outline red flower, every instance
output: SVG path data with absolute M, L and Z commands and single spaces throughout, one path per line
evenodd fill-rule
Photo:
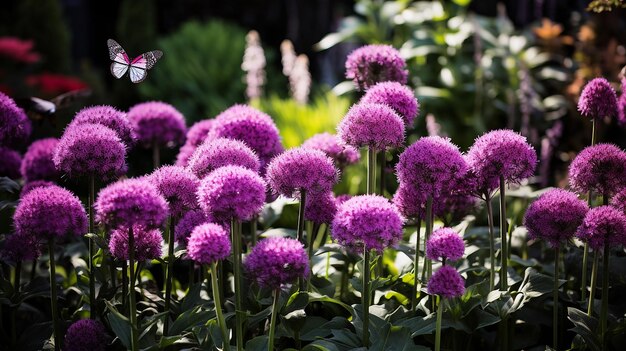
M 40 60 L 40 54 L 34 51 L 32 51 L 34 44 L 32 40 L 22 40 L 18 38 L 14 37 L 0 37 L 0 56 L 5 57 L 17 62 L 26 63 L 34 63 Z
M 74 77 L 57 74 L 47 73 L 30 76 L 26 78 L 26 83 L 31 86 L 39 88 L 43 93 L 51 95 L 64 93 L 71 91 L 84 89 L 88 87 L 88 85 L 80 80 Z

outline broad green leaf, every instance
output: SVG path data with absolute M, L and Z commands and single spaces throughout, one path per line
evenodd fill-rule
M 107 316 L 111 328 L 117 337 L 122 343 L 126 348 L 130 349 L 131 345 L 131 331 L 132 327 L 129 320 L 124 316 L 120 313 L 117 310 L 109 301 L 105 301 L 105 303 L 109 312 Z

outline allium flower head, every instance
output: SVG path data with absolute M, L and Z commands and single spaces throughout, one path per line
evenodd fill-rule
M 40 180 L 36 180 L 38 181 L 34 181 L 25 183 L 21 190 L 20 197 L 23 197 L 31 191 L 39 187 L 44 187 L 54 185 L 56 185 L 56 183 L 50 181 Z
M 338 136 L 347 144 L 358 148 L 367 146 L 377 150 L 383 150 L 401 146 L 404 141 L 405 126 L 403 121 L 400 116 L 387 105 L 366 103 L 360 103 L 352 106 L 343 119 L 337 127 Z
M 154 259 L 160 257 L 162 253 L 163 239 L 160 229 L 149 228 L 139 225 L 133 225 L 133 235 L 134 259 L 137 261 L 142 261 Z M 129 260 L 128 252 L 129 242 L 129 228 L 125 226 L 121 226 L 111 231 L 109 242 L 109 250 L 112 256 L 120 260 Z
M 612 197 L 610 201 L 610 205 L 620 210 L 626 214 L 626 187 L 624 188 L 623 188 Z
M 578 111 L 584 116 L 594 119 L 601 119 L 607 117 L 614 117 L 617 113 L 617 97 L 614 90 L 606 79 L 602 78 L 595 78 L 586 84 L 580 96 L 578 103 Z
M 318 150 L 323 152 L 332 159 L 337 167 L 341 169 L 349 165 L 357 163 L 360 159 L 360 155 L 358 150 L 352 146 L 346 144 L 335 135 L 328 133 L 321 133 L 313 136 L 305 141 L 302 145 L 303 148 L 309 148 Z
M 347 78 L 353 80 L 357 90 L 365 90 L 379 82 L 392 81 L 398 82 L 402 84 L 406 84 L 408 77 L 408 72 L 406 69 L 406 63 L 397 50 L 391 46 L 387 45 L 366 45 L 355 50 L 348 55 L 345 66 Z
M 30 136 L 32 129 L 31 123 L 23 110 L 15 104 L 15 101 L 0 91 L 0 146 L 10 147 L 19 146 L 25 143 Z
M 336 196 L 336 199 L 335 199 L 337 206 L 339 206 L 353 197 L 353 195 L 347 194 L 343 194 Z
M 99 124 L 109 128 L 116 132 L 119 138 L 129 147 L 135 143 L 136 139 L 135 133 L 129 121 L 126 116 L 126 113 L 116 109 L 115 107 L 106 105 L 99 105 L 85 108 L 79 111 L 75 116 L 68 127 L 74 126 L 87 123 L 92 124 Z
M 337 204 L 333 192 L 328 192 L 326 193 L 316 194 L 306 197 L 305 212 L 304 210 L 305 220 L 311 221 L 318 224 L 324 223 L 328 224 L 332 223 L 337 210 Z
M 339 243 L 353 249 L 362 250 L 363 246 L 367 249 L 381 251 L 388 247 L 395 245 L 402 237 L 403 231 L 402 225 L 404 220 L 395 206 L 382 196 L 372 195 L 362 195 L 354 197 L 340 205 L 332 223 L 332 235 Z
M 126 153 L 126 147 L 114 131 L 109 128 L 99 124 L 80 124 L 67 129 L 57 145 L 53 157 L 53 161 L 57 170 L 68 175 L 72 178 L 76 177 L 93 175 L 97 178 L 108 180 L 121 176 L 126 172 L 127 166 L 125 161 Z
M 203 264 L 209 264 L 226 259 L 230 254 L 231 249 L 230 234 L 220 225 L 213 223 L 205 223 L 194 228 L 188 240 L 187 249 L 187 254 L 189 258 L 198 263 Z
M 303 148 L 293 148 L 275 157 L 267 167 L 266 176 L 269 185 L 273 192 L 288 197 L 299 197 L 301 189 L 311 194 L 325 193 L 331 191 L 333 186 L 338 180 L 338 176 L 339 172 L 334 165 L 332 160 L 321 151 L 313 149 Z
M 489 194 L 499 186 L 500 175 L 504 177 L 505 182 L 512 183 L 517 183 L 533 175 L 537 164 L 537 157 L 534 148 L 527 142 L 525 137 L 511 130 L 495 130 L 482 135 L 476 139 L 474 143 L 470 148 L 466 156 L 466 160 L 470 169 L 471 174 L 475 177 L 476 191 L 481 195 Z
M 244 263 L 248 275 L 256 281 L 258 285 L 273 289 L 278 289 L 284 284 L 288 284 L 294 282 L 297 278 L 309 276 L 309 263 L 308 256 L 302 244 L 295 239 L 279 237 L 271 237 L 262 240 L 255 246 L 247 257 Z
M 22 157 L 18 152 L 5 147 L 0 146 L 0 177 L 8 177 L 12 179 L 19 179 L 21 176 L 20 170 L 20 166 L 22 161 Z
M 59 174 L 54 164 L 53 160 L 54 150 L 58 144 L 59 140 L 55 138 L 48 138 L 38 140 L 32 143 L 23 157 L 20 170 L 22 175 L 26 181 L 45 180 L 55 180 L 59 178 Z
M 449 260 L 456 261 L 463 257 L 465 246 L 462 238 L 454 229 L 445 227 L 446 228 L 441 228 L 434 231 L 426 243 L 426 256 L 432 260 Z
M 175 240 L 186 245 L 189 237 L 194 228 L 202 224 L 214 222 L 213 218 L 200 209 L 197 209 L 186 212 L 182 217 L 177 223 L 175 227 Z
M 188 162 L 197 147 L 202 144 L 207 137 L 211 129 L 214 120 L 210 119 L 211 120 L 204 120 L 197 122 L 189 128 L 187 132 L 185 144 L 181 147 L 176 160 L 176 165 L 184 167 L 188 166 Z
M 597 144 L 588 147 L 582 150 L 571 163 L 569 169 L 569 178 L 570 186 L 577 192 L 582 194 L 591 191 L 604 195 L 610 195 L 626 186 L 626 177 L 624 177 L 626 170 L 626 152 L 612 144 Z
M 16 233 L 26 235 L 32 235 L 44 241 L 55 238 L 60 239 L 66 236 L 78 236 L 86 233 L 87 229 L 87 215 L 79 199 L 68 190 L 57 186 L 48 186 L 34 189 L 21 198 L 20 202 L 16 209 L 13 217 Z
M 240 220 L 249 220 L 262 209 L 266 195 L 265 188 L 265 184 L 262 178 L 254 172 L 248 169 L 238 166 L 225 166 L 215 170 L 202 180 L 197 192 L 198 201 L 201 208 L 208 214 L 212 215 L 217 221 L 227 221 L 233 218 Z
M 223 166 L 232 165 L 240 166 L 258 172 L 260 168 L 260 161 L 256 154 L 243 142 L 238 140 L 223 138 L 216 138 L 218 139 L 208 140 L 197 148 L 192 156 L 189 160 L 187 168 L 199 178 L 204 178 L 211 172 L 216 169 Z
M 586 203 L 578 198 L 575 193 L 561 189 L 552 189 L 543 194 L 528 207 L 525 214 L 524 223 L 531 238 L 542 239 L 548 242 L 552 247 L 556 247 L 567 241 L 573 237 L 589 209 Z
M 397 82 L 382 82 L 376 84 L 368 89 L 360 102 L 363 103 L 375 103 L 387 105 L 396 111 L 403 120 L 406 126 L 412 126 L 415 119 L 419 113 L 419 104 L 413 92 L 409 87 Z
M 626 90 L 623 90 L 623 91 L 619 98 L 618 99 L 618 110 L 617 117 L 619 125 L 622 126 L 626 125 Z
M 30 261 L 36 259 L 41 255 L 41 246 L 36 237 L 29 234 L 15 233 L 17 234 L 11 234 L 6 236 L 3 243 L 4 245 L 0 251 L 0 261 L 12 263 L 15 263 L 19 261 Z
M 429 294 L 434 295 L 438 295 L 444 298 L 453 298 L 462 296 L 465 293 L 464 280 L 455 268 L 444 265 L 435 272 L 427 283 L 427 289 Z
M 109 185 L 99 191 L 94 207 L 96 212 L 95 219 L 99 222 L 108 225 L 112 227 L 138 225 L 150 228 L 156 228 L 163 224 L 168 214 L 167 202 L 154 185 L 150 184 L 147 180 L 133 179 L 126 179 Z
M 168 203 L 170 215 L 177 217 L 181 216 L 184 212 L 197 207 L 196 191 L 199 185 L 199 180 L 191 171 L 179 166 L 163 166 L 154 171 L 149 177 L 149 181 L 153 184 Z
M 104 351 L 106 348 L 108 338 L 104 326 L 99 321 L 90 319 L 83 319 L 75 322 L 69 327 L 65 336 L 65 345 L 63 349 L 65 351 Z
M 150 147 L 154 144 L 161 146 L 171 147 L 182 144 L 185 140 L 186 130 L 185 120 L 183 115 L 171 105 L 160 101 L 152 101 L 134 105 L 128 112 L 127 116 L 137 136 L 138 141 L 145 147 Z
M 597 250 L 603 249 L 605 245 L 626 245 L 626 215 L 619 210 L 611 206 L 599 206 L 588 211 L 576 233 L 577 237 L 584 242 L 587 242 L 592 249 Z

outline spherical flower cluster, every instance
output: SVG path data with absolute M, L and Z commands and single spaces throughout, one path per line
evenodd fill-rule
M 87 176 L 91 175 L 104 180 L 113 179 L 126 173 L 127 167 L 125 160 L 126 154 L 126 147 L 114 131 L 109 128 L 99 124 L 81 124 L 67 129 L 57 145 L 53 157 L 53 161 L 57 170 L 72 177 Z
M 342 195 L 338 195 L 335 200 L 336 201 L 336 205 L 339 206 L 345 202 L 349 200 L 353 197 L 353 195 L 347 194 L 340 194 Z
M 191 158 L 189 159 L 187 168 L 199 178 L 203 178 L 216 169 L 223 166 L 232 165 L 240 166 L 258 172 L 261 165 L 258 157 L 246 144 L 238 140 L 223 138 L 216 138 L 218 139 L 208 140 L 197 148 Z
M 189 237 L 194 228 L 202 224 L 207 223 L 213 222 L 212 217 L 208 215 L 202 210 L 197 209 L 186 212 L 182 217 L 176 224 L 175 229 L 175 240 L 186 245 Z
M 78 112 L 68 127 L 69 128 L 77 125 L 89 123 L 90 124 L 99 124 L 112 129 L 125 144 L 130 147 L 135 143 L 136 139 L 135 133 L 125 113 L 111 106 L 105 105 L 99 105 L 85 108 Z
M 354 197 L 340 205 L 332 223 L 332 235 L 340 243 L 350 248 L 360 250 L 364 247 L 369 250 L 373 249 L 379 251 L 394 245 L 402 238 L 403 230 L 402 226 L 404 221 L 397 208 L 382 196 L 372 195 L 363 195 Z
M 441 261 L 449 260 L 456 261 L 463 257 L 465 246 L 462 238 L 454 229 L 445 227 L 435 230 L 431 235 L 426 244 L 426 256 L 431 260 L 443 260 Z
M 569 169 L 569 181 L 572 188 L 576 191 L 581 194 L 593 191 L 602 195 L 610 195 L 626 186 L 626 177 L 624 177 L 626 170 L 626 152 L 612 144 L 597 144 L 588 147 L 582 150 L 571 163 Z
M 599 206 L 588 211 L 583 220 L 576 233 L 577 237 L 584 242 L 587 242 L 592 249 L 597 250 L 603 249 L 605 245 L 622 245 L 626 244 L 626 214 L 611 206 Z
M 11 234 L 6 236 L 3 243 L 4 245 L 0 252 L 0 256 L 3 262 L 15 263 L 19 261 L 30 261 L 36 259 L 41 255 L 41 249 L 40 244 L 35 236 L 27 234 L 17 233 L 15 234 Z
M 148 228 L 138 225 L 133 225 L 133 237 L 134 257 L 135 261 L 142 261 L 154 259 L 160 257 L 162 253 L 162 247 L 163 243 L 162 234 L 159 229 Z M 109 250 L 112 256 L 120 260 L 128 260 L 129 236 L 130 232 L 129 227 L 121 226 L 111 231 L 109 242 Z
M 332 192 L 328 192 L 326 193 L 316 194 L 306 197 L 306 201 L 304 215 L 304 219 L 319 224 L 323 223 L 330 224 L 333 220 L 337 210 L 337 204 L 334 196 Z
M 295 239 L 278 237 L 270 237 L 259 242 L 252 250 L 244 262 L 245 268 L 249 276 L 257 282 L 260 286 L 272 289 L 278 289 L 284 284 L 288 284 L 294 282 L 297 278 L 309 276 L 309 263 L 308 256 L 302 244 Z
M 203 143 L 207 137 L 212 127 L 213 121 L 212 119 L 210 120 L 204 120 L 197 122 L 189 128 L 186 135 L 186 139 L 185 144 L 181 147 L 176 160 L 175 164 L 179 166 L 186 167 L 188 163 L 189 159 L 193 154 L 197 147 Z
M 349 165 L 357 163 L 360 159 L 360 155 L 358 150 L 352 146 L 346 144 L 335 135 L 328 133 L 321 133 L 313 136 L 305 141 L 302 145 L 303 148 L 315 149 L 323 152 L 332 159 L 337 167 L 341 169 Z
M 465 293 L 464 280 L 454 267 L 444 265 L 437 270 L 432 276 L 428 282 L 427 287 L 428 293 L 432 295 L 438 295 L 444 298 L 453 298 L 462 296 Z
M 612 197 L 610 201 L 610 205 L 616 208 L 625 213 L 626 213 L 626 187 L 624 187 Z
M 398 82 L 402 84 L 406 84 L 408 77 L 408 72 L 406 69 L 406 63 L 397 50 L 391 46 L 387 45 L 366 45 L 355 50 L 347 57 L 345 65 L 346 69 L 346 77 L 352 80 L 358 90 L 365 90 L 379 82 L 392 81 Z
M 55 138 L 48 138 L 34 141 L 29 147 L 23 158 L 20 169 L 22 175 L 27 182 L 38 180 L 55 180 L 59 178 L 59 174 L 54 164 L 53 159 L 54 151 L 58 144 L 59 140 Z
M 182 144 L 185 140 L 186 128 L 184 116 L 171 105 L 163 102 L 155 101 L 137 104 L 128 111 L 127 117 L 131 124 L 137 136 L 138 141 L 145 147 L 151 147 L 155 144 L 159 146 L 165 146 L 170 147 Z
M 527 143 L 526 138 L 511 130 L 494 130 L 483 135 L 475 140 L 474 144 L 470 148 L 466 156 L 466 160 L 471 172 L 475 178 L 475 192 L 481 195 L 489 195 L 494 190 L 499 187 L 499 180 L 501 175 L 507 183 L 517 183 L 533 175 L 537 164 L 537 157 L 534 149 L 531 145 Z
M 208 214 L 210 214 L 219 221 L 227 221 L 233 218 L 240 220 L 249 220 L 262 209 L 266 195 L 265 188 L 265 184 L 262 178 L 254 172 L 248 169 L 238 166 L 225 166 L 215 170 L 202 180 L 197 192 L 198 201 L 201 208 Z
M 36 180 L 38 181 L 34 181 L 25 183 L 21 190 L 20 197 L 23 197 L 31 191 L 39 187 L 44 187 L 54 185 L 56 185 L 56 183 L 50 181 L 40 180 Z
M 176 217 L 180 217 L 184 212 L 197 207 L 196 191 L 199 185 L 199 180 L 191 171 L 179 166 L 163 166 L 153 172 L 148 179 L 157 189 L 166 200 L 168 202 L 170 215 Z
M 626 77 L 624 77 L 621 81 L 621 93 L 617 101 L 617 119 L 620 126 L 622 126 L 626 125 Z
M 27 194 L 21 198 L 20 202 L 15 211 L 13 219 L 16 232 L 20 234 L 36 236 L 42 240 L 60 239 L 68 235 L 81 235 L 86 233 L 87 229 L 87 215 L 79 199 L 68 190 L 57 186 L 48 186 L 33 189 Z
M 14 100 L 0 91 L 0 146 L 4 146 L 8 147 L 19 146 L 25 143 L 30 136 L 32 129 L 31 123 L 23 110 L 15 104 Z
M 378 151 L 401 146 L 404 141 L 404 136 L 405 128 L 404 123 L 400 116 L 387 105 L 366 103 L 353 105 L 344 118 L 337 127 L 338 136 L 347 144 L 358 148 L 366 146 Z
M 338 176 L 339 172 L 334 165 L 332 160 L 321 151 L 313 149 L 303 148 L 293 148 L 275 157 L 267 167 L 266 176 L 269 185 L 273 192 L 288 197 L 295 197 L 299 196 L 301 191 L 312 194 L 326 193 L 331 191 L 333 186 L 338 180 Z
M 617 113 L 617 97 L 614 90 L 606 79 L 602 78 L 595 78 L 586 84 L 580 96 L 578 103 L 578 111 L 584 116 L 594 119 L 601 119 L 607 117 L 614 117 Z
M 63 350 L 68 351 L 103 351 L 106 349 L 107 341 L 106 331 L 103 325 L 97 320 L 83 319 L 75 322 L 69 327 L 65 336 L 65 344 Z
M 187 254 L 189 258 L 198 263 L 203 264 L 209 264 L 226 259 L 229 255 L 231 250 L 231 244 L 229 236 L 229 232 L 219 225 L 214 223 L 205 223 L 194 228 L 188 240 L 187 249 Z
M 548 242 L 551 246 L 556 247 L 572 238 L 581 224 L 586 214 L 589 209 L 586 203 L 578 198 L 574 193 L 561 189 L 552 189 L 543 194 L 529 206 L 525 213 L 524 224 L 528 231 L 529 237 L 536 239 L 542 239 Z
M 418 218 L 425 219 L 426 194 L 418 191 L 416 187 L 406 185 L 401 182 L 393 197 L 392 201 L 402 215 L 407 218 Z M 433 202 L 433 213 L 435 212 L 435 208 L 440 202 L 434 199 Z
M 96 213 L 95 219 L 99 222 L 108 225 L 112 227 L 138 225 L 150 228 L 162 225 L 168 214 L 167 202 L 154 186 L 145 180 L 135 179 L 127 179 L 109 185 L 101 190 L 98 195 L 94 206 Z
M 412 90 L 408 87 L 397 82 L 381 82 L 369 88 L 360 101 L 362 103 L 375 103 L 387 105 L 396 111 L 403 120 L 406 126 L 412 126 L 415 119 L 419 113 L 419 104 Z
M 22 160 L 21 155 L 16 151 L 0 146 L 0 177 L 8 177 L 12 179 L 19 179 L 21 175 L 20 171 L 20 167 Z

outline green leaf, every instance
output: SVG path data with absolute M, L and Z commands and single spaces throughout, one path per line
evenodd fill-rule
M 582 337 L 588 347 L 593 350 L 601 350 L 601 343 L 596 332 L 595 332 L 598 328 L 598 321 L 596 318 L 589 316 L 584 312 L 572 307 L 568 307 L 568 319 L 574 324 L 574 328 L 568 329 L 573 331 Z
M 197 325 L 206 323 L 206 321 L 215 317 L 214 311 L 201 310 L 201 306 L 197 306 L 189 310 L 187 310 L 180 314 L 170 327 L 169 331 L 169 335 L 173 335 L 180 334 L 184 331 L 188 330 Z
M 411 337 L 414 337 L 422 335 L 427 335 L 431 334 L 435 331 L 436 327 L 436 317 L 435 312 L 423 317 L 414 317 L 403 321 L 397 324 L 398 326 L 402 326 L 407 328 L 411 334 L 410 333 Z
M 105 300 L 105 303 L 110 313 L 107 315 L 111 328 L 118 338 L 126 348 L 131 349 L 131 331 L 132 327 L 130 322 L 127 318 L 117 311 L 117 310 L 110 302 Z
M 553 290 L 553 277 L 548 276 L 544 274 L 538 273 L 535 269 L 531 268 L 526 268 L 525 275 L 522 284 L 519 290 L 521 292 L 528 298 L 533 298 L 541 296 L 545 294 L 551 293 Z
M 267 335 L 263 335 L 254 338 L 246 343 L 246 347 L 245 348 L 246 351 L 263 351 L 267 350 L 268 344 L 268 337 Z

